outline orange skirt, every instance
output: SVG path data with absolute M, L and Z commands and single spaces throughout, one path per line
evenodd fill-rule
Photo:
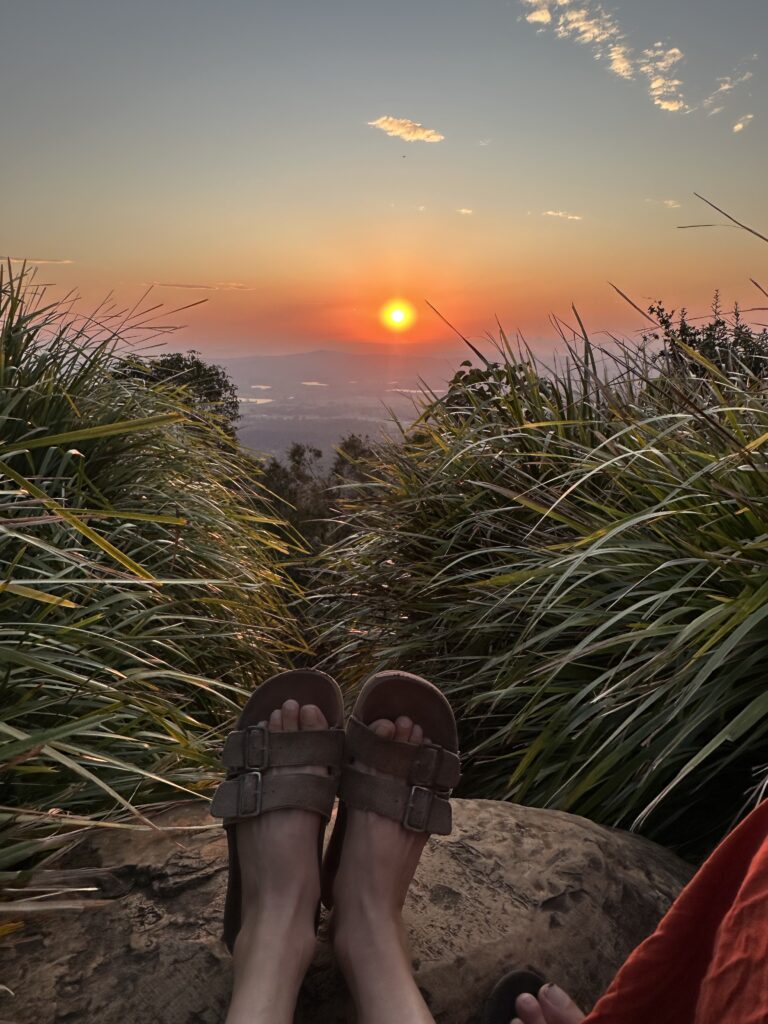
M 768 800 L 764 801 L 720 844 L 675 901 L 655 932 L 631 954 L 607 991 L 583 1024 L 768 1024 Z

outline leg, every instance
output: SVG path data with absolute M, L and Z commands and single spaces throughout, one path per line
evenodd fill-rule
M 233 950 L 234 987 L 226 1024 L 292 1024 L 299 988 L 314 954 L 315 942 L 314 919 L 320 891 L 317 844 L 320 816 L 310 811 L 289 809 L 275 811 L 237 825 L 237 841 L 242 874 L 243 922 Z M 270 731 L 314 730 L 327 728 L 328 724 L 319 708 L 289 700 L 271 714 L 268 725 Z
M 406 830 L 399 823 L 369 812 L 349 808 L 341 860 L 334 887 L 334 947 L 357 1008 L 359 1024 L 435 1024 L 415 982 L 401 912 L 408 889 L 426 841 L 425 834 Z M 422 728 L 403 716 L 395 722 L 382 719 L 370 727 L 383 738 L 414 743 L 423 743 Z

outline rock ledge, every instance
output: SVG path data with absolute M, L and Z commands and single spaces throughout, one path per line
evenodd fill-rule
M 568 989 L 586 1010 L 592 1005 L 628 954 L 654 927 L 692 872 L 691 867 L 653 843 L 568 814 L 491 801 L 454 800 L 455 829 L 450 838 L 431 837 L 405 907 L 417 979 L 438 1024 L 473 1024 L 483 999 L 500 973 L 513 966 L 533 968 Z M 113 893 L 123 893 L 110 904 L 83 911 L 39 914 L 6 947 L 1 980 L 16 996 L 0 991 L 0 1022 L 19 1024 L 123 1024 L 128 1019 L 150 1024 L 221 1024 L 230 986 L 230 959 L 218 937 L 226 880 L 226 849 L 221 829 L 210 821 L 205 803 L 179 803 L 157 816 L 156 821 L 173 832 L 96 832 L 79 847 L 72 866 L 111 869 Z M 336 1024 L 353 1019 L 321 926 L 318 954 L 308 975 L 297 1012 L 299 1024 Z

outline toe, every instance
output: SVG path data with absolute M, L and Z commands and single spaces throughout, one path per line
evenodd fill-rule
M 391 740 L 395 737 L 396 727 L 394 722 L 388 719 L 379 719 L 370 724 L 370 728 L 376 735 L 383 739 Z
M 270 732 L 282 731 L 283 726 L 282 721 L 283 723 L 282 708 L 277 708 L 271 712 L 269 719 L 268 728 Z
M 302 730 L 309 731 L 316 731 L 328 728 L 328 723 L 320 708 L 315 705 L 310 704 L 301 706 L 299 717 L 300 726 Z
M 415 723 L 412 728 L 409 740 L 410 743 L 416 745 L 421 745 L 423 742 L 423 730 L 421 726 Z
M 399 716 L 395 722 L 395 740 L 399 742 L 408 742 L 410 737 L 413 726 L 412 720 L 406 716 Z
M 546 1024 L 546 1020 L 539 1002 L 535 996 L 526 993 L 517 997 L 515 1009 L 522 1024 Z
M 565 992 L 556 985 L 548 984 L 540 990 L 538 1000 L 543 1012 L 543 1018 L 547 1024 L 580 1024 L 584 1019 L 584 1015 Z
M 297 731 L 299 727 L 299 720 L 300 706 L 297 701 L 290 699 L 285 701 L 282 707 L 282 713 L 283 731 Z

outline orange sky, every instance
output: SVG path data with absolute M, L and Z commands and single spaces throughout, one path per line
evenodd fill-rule
M 19 97 L 6 112 L 5 193 L 16 201 L 3 213 L 3 255 L 40 261 L 37 278 L 80 291 L 86 307 L 113 290 L 119 303 L 134 303 L 148 285 L 168 309 L 205 298 L 205 303 L 176 317 L 187 325 L 177 344 L 224 356 L 377 343 L 444 346 L 451 333 L 426 305 L 426 299 L 470 337 L 495 330 L 495 319 L 539 345 L 553 336 L 549 313 L 568 319 L 574 301 L 591 331 L 630 332 L 643 322 L 608 286 L 612 280 L 643 306 L 655 298 L 703 314 L 716 287 L 727 304 L 762 305 L 750 277 L 768 286 L 768 245 L 734 228 L 678 230 L 678 225 L 725 220 L 692 195 L 696 190 L 768 234 L 766 114 L 768 103 L 760 44 L 768 35 L 768 8 L 763 0 L 740 0 L 702 12 L 695 0 L 617 0 L 611 8 L 581 0 L 485 0 L 470 6 L 455 0 L 394 1 L 381 9 L 330 0 L 328 4 L 260 5 L 230 0 L 219 10 L 178 0 L 66 4 L 43 0 L 3 16 L 16 44 L 0 66 L 0 82 Z M 395 295 L 411 301 L 418 314 L 412 330 L 395 338 L 379 323 L 379 308 Z

